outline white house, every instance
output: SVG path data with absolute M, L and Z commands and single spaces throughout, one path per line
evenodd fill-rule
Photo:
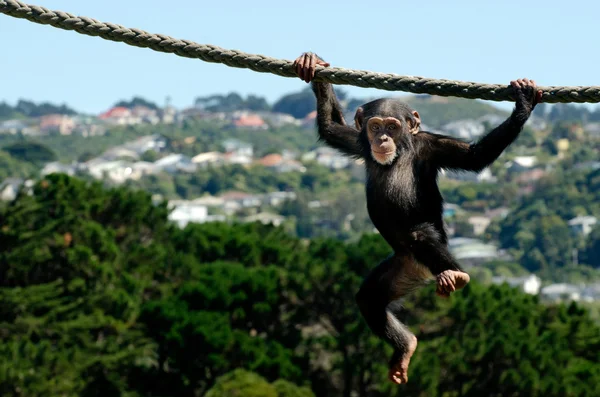
M 491 219 L 485 216 L 475 215 L 475 216 L 468 217 L 467 222 L 472 226 L 474 235 L 478 236 L 483 234 L 491 222 Z
M 466 139 L 472 139 L 477 137 L 484 133 L 484 127 L 482 123 L 475 120 L 468 119 L 466 120 L 459 120 L 448 123 L 441 127 L 442 131 L 447 134 L 456 137 Z
M 531 273 L 530 275 L 522 277 L 506 277 L 498 276 L 492 278 L 492 283 L 497 284 L 501 284 L 505 283 L 512 287 L 520 288 L 524 292 L 528 294 L 535 295 L 539 293 L 541 285 L 541 279 Z
M 581 297 L 582 288 L 575 285 L 564 283 L 558 283 L 549 285 L 541 289 L 541 295 L 544 300 L 556 302 L 566 300 L 579 301 Z
M 456 259 L 473 264 L 484 262 L 488 260 L 498 258 L 499 254 L 497 247 L 492 244 L 487 244 L 480 240 L 471 238 L 459 237 L 457 238 L 451 238 L 448 243 L 449 249 Z
M 567 221 L 570 228 L 574 233 L 586 236 L 589 234 L 597 223 L 597 218 L 593 216 L 579 216 Z
M 190 158 L 182 154 L 170 154 L 158 160 L 153 163 L 156 168 L 166 172 L 173 173 L 180 171 L 192 171 L 195 169 L 196 165 L 192 163 Z
M 171 210 L 168 219 L 178 224 L 179 227 L 184 228 L 189 222 L 198 223 L 203 223 L 207 221 L 208 217 L 208 210 L 206 206 L 200 205 L 182 200 L 169 201 L 168 207 L 173 209 Z

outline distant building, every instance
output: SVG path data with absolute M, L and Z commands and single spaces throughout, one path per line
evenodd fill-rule
M 72 176 L 77 172 L 78 168 L 77 164 L 65 164 L 58 162 L 49 162 L 51 163 L 46 163 L 40 173 L 43 176 L 51 174 L 58 173 L 66 174 Z
M 494 176 L 489 168 L 484 168 L 480 173 L 463 171 L 453 170 L 442 170 L 441 175 L 447 178 L 467 182 L 494 182 L 498 179 Z
M 233 153 L 236 155 L 251 158 L 253 157 L 253 148 L 251 144 L 234 139 L 227 139 L 222 144 L 224 148 L 226 153 Z
M 50 115 L 41 116 L 40 119 L 39 128 L 41 132 L 46 134 L 53 133 L 58 133 L 62 135 L 71 135 L 76 126 L 74 120 L 70 117 L 65 115 L 59 114 L 52 114 Z
M 314 110 L 306 115 L 301 121 L 302 128 L 303 127 L 309 129 L 315 129 L 316 125 L 316 117 L 317 113 L 316 110 Z
M 568 224 L 571 230 L 576 234 L 587 236 L 592 230 L 597 223 L 597 218 L 593 216 L 578 216 L 568 221 Z
M 266 123 L 261 117 L 256 114 L 245 114 L 237 118 L 233 121 L 233 125 L 237 128 L 260 130 L 268 129 L 268 125 Z
M 484 234 L 485 231 L 491 222 L 491 219 L 485 216 L 475 215 L 477 216 L 472 216 L 467 219 L 467 221 L 473 228 L 473 234 L 477 236 Z
M 191 159 L 192 163 L 196 164 L 201 168 L 205 168 L 208 166 L 214 166 L 221 165 L 225 163 L 225 157 L 222 153 L 218 152 L 204 152 L 206 153 L 201 153 L 195 156 Z
M 582 288 L 572 284 L 562 283 L 557 284 L 552 284 L 542 288 L 540 294 L 543 300 L 555 302 L 566 301 L 579 301 L 581 297 Z
M 260 222 L 264 224 L 271 224 L 275 226 L 279 226 L 285 221 L 285 217 L 279 215 L 268 213 L 262 212 L 257 214 L 249 216 L 244 218 L 244 222 Z
M 600 301 L 600 283 L 596 283 L 594 284 L 588 285 L 584 287 L 581 293 L 581 299 L 588 302 L 596 301 Z
M 169 201 L 168 207 L 172 209 L 168 218 L 182 228 L 191 222 L 196 223 L 203 223 L 207 221 L 208 217 L 208 210 L 206 206 L 200 205 L 190 202 L 182 200 Z
M 583 170 L 590 171 L 600 169 L 600 161 L 586 161 L 588 162 L 583 162 L 575 164 L 573 168 L 577 170 Z
M 461 237 L 449 239 L 448 245 L 451 252 L 457 260 L 461 261 L 466 264 L 475 265 L 479 265 L 492 259 L 497 259 L 502 257 L 495 245 L 486 243 L 478 239 Z
M 13 201 L 17 196 L 19 191 L 24 184 L 24 180 L 20 178 L 5 178 L 0 184 L 0 200 L 5 201 Z
M 197 165 L 191 161 L 191 158 L 182 154 L 170 154 L 152 163 L 156 168 L 169 173 L 184 172 L 195 172 Z
M 98 118 L 110 124 L 117 125 L 125 125 L 138 124 L 142 121 L 140 117 L 133 115 L 132 111 L 125 107 L 114 107 L 103 113 L 98 116 Z
M 312 160 L 331 169 L 341 169 L 350 166 L 352 160 L 349 158 L 343 155 L 338 151 L 334 149 L 324 146 L 322 146 L 311 152 L 309 152 L 302 156 L 302 161 L 310 161 Z
M 283 156 L 279 154 L 268 154 L 256 162 L 263 166 L 269 168 L 274 168 L 276 167 L 283 162 Z
M 301 121 L 296 119 L 291 115 L 283 113 L 267 112 L 258 112 L 257 114 L 266 122 L 275 128 L 279 128 L 286 125 L 290 125 L 297 126 L 301 125 Z
M 0 134 L 10 134 L 14 135 L 21 132 L 23 130 L 27 128 L 28 128 L 28 126 L 24 121 L 20 120 L 9 120 L 1 122 L 0 123 Z
M 441 129 L 444 133 L 454 137 L 471 140 L 483 134 L 484 132 L 484 127 L 482 123 L 475 120 L 468 119 L 466 120 L 459 120 L 448 123 L 442 126 Z
M 295 192 L 277 191 L 279 192 L 273 192 L 265 194 L 263 198 L 263 203 L 270 206 L 276 206 L 280 205 L 286 201 L 291 201 L 295 200 L 297 196 Z
M 541 285 L 541 279 L 531 273 L 530 275 L 522 277 L 506 277 L 498 276 L 492 278 L 492 284 L 501 284 L 505 283 L 512 287 L 516 287 L 521 289 L 525 293 L 533 295 L 537 295 L 539 293 Z
M 224 201 L 223 208 L 229 215 L 243 208 L 258 208 L 262 205 L 262 201 L 261 196 L 243 192 L 232 191 L 224 194 L 219 197 Z
M 511 161 L 505 162 L 505 167 L 511 172 L 522 172 L 528 170 L 532 168 L 537 164 L 537 160 L 536 156 L 517 156 Z
M 140 122 L 146 123 L 154 125 L 159 123 L 161 120 L 156 110 L 143 106 L 138 105 L 131 109 L 131 115 L 135 118 L 140 120 Z
M 544 169 L 538 168 L 534 168 L 534 169 L 522 171 L 513 179 L 516 183 L 523 184 L 530 184 L 544 177 L 548 173 Z
M 448 218 L 452 218 L 458 214 L 462 212 L 462 210 L 460 206 L 455 204 L 449 203 L 444 202 L 443 207 L 443 217 Z

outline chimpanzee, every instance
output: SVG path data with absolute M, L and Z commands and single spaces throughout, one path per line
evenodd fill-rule
M 397 99 L 378 99 L 365 104 L 357 109 L 354 120 L 354 127 L 347 125 L 331 84 L 312 81 L 312 86 L 317 102 L 317 124 L 320 140 L 350 156 L 364 159 L 367 173 L 366 192 L 368 213 L 374 225 L 393 250 L 392 254 L 370 272 L 356 295 L 357 304 L 370 329 L 394 347 L 394 353 L 390 361 L 389 379 L 398 384 L 407 383 L 409 362 L 417 346 L 417 338 L 397 317 L 393 303 L 435 278 L 437 284 L 436 293 L 444 298 L 465 286 L 470 279 L 447 249 L 447 237 L 443 223 L 443 199 L 437 185 L 437 177 L 440 170 L 462 170 L 479 172 L 491 164 L 516 139 L 537 103 L 541 101 L 542 91 L 537 89 L 534 80 L 520 79 L 511 82 L 516 100 L 516 106 L 509 118 L 475 143 L 469 143 L 447 136 L 421 131 L 419 113 Z M 313 80 L 317 65 L 326 67 L 330 65 L 315 54 L 304 53 L 293 62 L 297 75 L 308 84 Z

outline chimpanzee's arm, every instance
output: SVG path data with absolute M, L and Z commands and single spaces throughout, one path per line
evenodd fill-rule
M 312 87 L 317 99 L 317 122 L 319 137 L 330 146 L 352 156 L 359 156 L 361 151 L 358 139 L 359 131 L 352 127 L 347 125 L 343 117 L 343 112 L 334 92 L 332 85 L 327 83 L 312 82 Z
M 331 84 L 312 81 L 312 87 L 317 101 L 317 124 L 319 137 L 330 146 L 343 152 L 348 155 L 359 157 L 362 153 L 359 141 L 359 131 L 352 127 L 347 125 L 343 116 L 343 111 L 336 97 L 335 93 Z M 313 53 L 304 53 L 294 61 L 298 76 L 307 83 L 311 82 L 314 76 L 317 65 L 324 66 L 329 66 L 329 64 Z
M 535 92 L 535 82 L 526 79 L 511 83 L 515 89 L 516 101 L 516 106 L 509 118 L 482 138 L 477 143 L 471 144 L 451 137 L 435 134 L 426 134 L 422 137 L 430 143 L 425 146 L 430 152 L 430 158 L 437 167 L 445 169 L 455 169 L 479 172 L 493 163 L 500 155 L 518 136 L 536 104 L 541 97 L 541 91 Z

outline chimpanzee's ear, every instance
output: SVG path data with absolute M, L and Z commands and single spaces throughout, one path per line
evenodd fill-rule
M 410 130 L 410 131 L 413 135 L 418 133 L 420 128 L 421 120 L 419 115 L 417 111 L 412 111 L 413 118 L 409 120 Z
M 355 123 L 355 126 L 358 131 L 362 130 L 363 120 L 364 120 L 363 109 L 362 107 L 359 107 L 356 111 L 354 119 Z

